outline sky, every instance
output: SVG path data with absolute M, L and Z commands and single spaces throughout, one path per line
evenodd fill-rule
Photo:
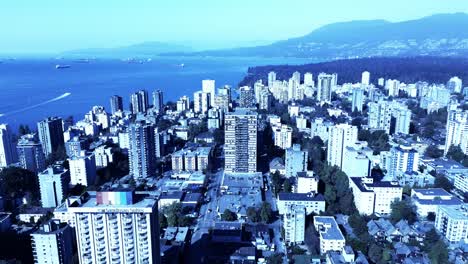
M 104 48 L 117 47 L 150 41 L 158 41 L 182 44 L 200 49 L 223 48 L 264 44 L 275 41 L 304 35 L 319 27 L 330 23 L 356 20 L 383 19 L 394 22 L 415 19 L 438 13 L 468 12 L 468 0 L 397 0 L 387 1 L 365 0 L 328 0 L 324 1 L 304 0 L 137 0 L 0 0 L 0 54 L 12 53 L 53 53 L 70 50 L 88 48 Z

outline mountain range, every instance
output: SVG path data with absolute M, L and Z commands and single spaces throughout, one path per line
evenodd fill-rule
M 374 20 L 343 22 L 331 24 L 319 28 L 304 36 L 276 42 L 270 45 L 220 50 L 211 50 L 196 52 L 184 52 L 170 53 L 166 55 L 205 56 L 241 56 L 280 57 L 297 57 L 324 60 L 366 57 L 387 56 L 468 56 L 468 18 L 468 14 L 462 13 L 440 14 L 425 17 L 420 19 L 401 22 L 390 22 L 383 20 Z

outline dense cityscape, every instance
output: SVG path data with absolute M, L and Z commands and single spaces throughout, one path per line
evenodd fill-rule
M 109 106 L 95 106 L 83 117 L 46 117 L 33 128 L 22 124 L 16 132 L 6 124 L 0 124 L 0 240 L 2 244 L 0 263 L 356 263 L 466 263 L 468 258 L 468 120 L 467 88 L 456 75 L 443 84 L 423 82 L 405 83 L 395 79 L 385 79 L 364 70 L 358 83 L 341 83 L 338 73 L 294 72 L 289 78 L 279 79 L 273 70 L 266 80 L 257 79 L 252 86 L 216 86 L 215 80 L 201 80 L 201 89 L 174 102 L 166 101 L 162 90 L 140 90 L 130 95 L 128 109 L 121 95 L 111 96 Z

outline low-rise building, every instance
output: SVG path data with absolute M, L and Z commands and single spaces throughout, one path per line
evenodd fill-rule
M 422 217 L 426 217 L 430 213 L 436 213 L 438 206 L 443 205 L 458 205 L 462 204 L 462 201 L 455 197 L 451 194 L 441 188 L 432 188 L 428 189 L 413 189 L 411 193 L 411 199 L 417 210 L 417 214 Z
M 322 194 L 317 194 L 315 195 L 311 193 L 290 193 L 282 192 L 278 194 L 278 210 L 280 215 L 284 215 L 288 207 L 292 205 L 301 205 L 305 206 L 307 215 L 314 213 L 318 214 L 325 211 L 325 200 Z
M 345 246 L 346 241 L 335 220 L 334 217 L 328 216 L 314 216 L 314 226 L 316 230 L 319 234 L 320 244 L 320 253 L 325 254 L 330 251 L 342 251 Z
M 468 204 L 463 204 L 454 206 L 444 205 L 438 206 L 436 214 L 435 227 L 443 236 L 446 239 L 451 243 L 456 243 L 460 242 L 468 243 Z
M 307 171 L 305 172 L 298 172 L 297 175 L 296 179 L 296 183 L 294 187 L 294 192 L 297 193 L 317 193 L 318 187 L 318 183 L 319 181 L 317 177 L 315 177 L 313 171 Z
M 377 214 L 378 215 L 387 215 L 391 213 L 391 203 L 402 199 L 403 188 L 396 182 L 382 181 L 378 182 L 374 182 L 372 178 L 350 177 L 350 186 L 353 192 L 354 197 L 354 201 L 359 213 L 367 215 Z

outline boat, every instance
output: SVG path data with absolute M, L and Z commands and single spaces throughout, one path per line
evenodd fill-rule
M 69 65 L 62 65 L 58 64 L 54 67 L 57 69 L 64 69 L 72 67 Z
M 180 67 L 182 68 L 185 67 L 185 64 L 183 63 L 176 65 Z

